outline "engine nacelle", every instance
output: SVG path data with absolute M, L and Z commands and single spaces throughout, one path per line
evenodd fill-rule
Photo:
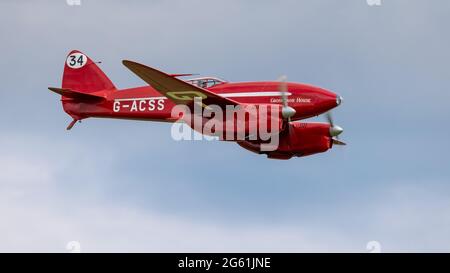
M 261 151 L 261 143 L 254 141 L 244 141 L 238 142 L 239 145 L 246 149 L 259 154 L 267 154 L 268 158 L 281 159 L 289 159 L 294 156 L 298 156 L 299 157 L 324 152 L 332 147 L 332 138 L 330 134 L 330 125 L 323 123 L 312 123 L 290 122 L 287 129 L 280 134 L 279 144 L 276 150 L 267 152 L 265 151 Z
M 278 134 L 281 130 L 284 123 L 282 115 L 282 106 L 271 104 L 244 104 L 233 106 L 225 111 L 220 107 L 216 105 L 210 105 L 203 108 L 199 107 L 195 108 L 193 114 L 187 106 L 182 106 L 177 110 L 172 112 L 173 118 L 180 118 L 189 126 L 194 130 L 208 136 L 217 136 L 220 140 L 231 141 L 243 140 L 248 137 L 252 136 L 254 140 L 262 141 L 268 138 L 273 134 Z

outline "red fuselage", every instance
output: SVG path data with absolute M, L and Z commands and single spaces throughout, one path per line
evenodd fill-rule
M 173 122 L 177 120 L 171 117 L 171 110 L 176 104 L 162 95 L 150 86 L 145 86 L 141 87 L 120 90 L 102 91 L 95 93 L 106 97 L 108 99 L 93 103 L 86 103 L 63 97 L 62 101 L 64 109 L 67 113 L 78 120 L 91 117 L 96 117 L 141 120 Z M 292 120 L 299 120 L 319 115 L 339 105 L 340 101 L 340 97 L 333 93 L 324 89 L 310 85 L 295 83 L 288 83 L 288 89 L 290 94 L 288 100 L 290 106 L 296 110 L 296 114 L 292 118 Z M 279 82 L 247 82 L 243 83 L 225 83 L 216 85 L 207 89 L 210 91 L 243 104 L 281 104 L 281 99 L 279 89 Z

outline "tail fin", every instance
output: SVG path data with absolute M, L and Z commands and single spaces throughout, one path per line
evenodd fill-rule
M 114 85 L 99 67 L 86 55 L 77 50 L 72 50 L 66 58 L 62 83 L 62 88 L 74 90 L 85 93 L 90 93 L 103 90 L 111 90 L 116 89 Z
M 92 93 L 100 91 L 111 91 L 116 90 L 115 86 L 97 65 L 83 53 L 77 50 L 73 50 L 68 55 L 66 59 L 62 82 L 62 88 L 58 88 L 50 87 L 49 89 L 54 92 L 61 95 L 63 99 L 62 103 L 64 111 L 71 116 L 73 120 L 66 129 L 69 130 L 74 126 L 76 122 L 88 117 L 81 111 L 80 104 L 76 101 L 91 102 L 96 102 L 105 98 L 101 93 L 91 94 Z

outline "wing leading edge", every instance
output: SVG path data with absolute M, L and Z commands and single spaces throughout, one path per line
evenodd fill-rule
M 192 106 L 194 98 L 198 97 L 202 98 L 202 102 L 204 106 L 215 104 L 219 106 L 223 109 L 225 109 L 226 105 L 236 105 L 240 104 L 233 100 L 226 98 L 207 90 L 190 84 L 158 70 L 129 60 L 123 60 L 123 64 L 135 74 L 162 94 L 177 104 Z

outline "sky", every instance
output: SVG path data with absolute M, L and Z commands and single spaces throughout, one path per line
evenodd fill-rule
M 365 0 L 242 1 L 190 0 L 151 1 L 81 0 L 81 5 L 68 5 L 65 0 L 0 1 L 1 67 L 0 122 L 0 252 L 68 252 L 72 241 L 84 252 L 367 252 L 374 243 L 381 252 L 450 252 L 450 129 L 449 125 L 450 47 L 450 2 L 445 0 L 382 0 L 380 6 L 369 6 Z M 318 155 L 286 161 L 270 160 L 247 151 L 233 143 L 198 141 L 174 141 L 170 135 L 170 124 L 119 120 L 86 119 L 69 132 L 65 130 L 71 118 L 62 111 L 59 97 L 47 90 L 47 86 L 60 86 L 65 57 L 73 49 L 79 49 L 96 61 L 117 87 L 127 88 L 146 84 L 121 65 L 121 60 L 130 59 L 173 73 L 198 73 L 234 81 L 276 80 L 280 75 L 288 75 L 289 81 L 313 84 L 333 91 L 344 97 L 344 103 L 333 111 L 335 122 L 345 129 L 340 138 L 349 144 Z

